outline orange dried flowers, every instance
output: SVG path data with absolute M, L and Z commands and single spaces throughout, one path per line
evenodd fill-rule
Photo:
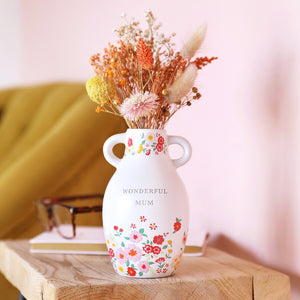
M 197 57 L 193 62 L 197 67 L 199 70 L 203 67 L 210 63 L 214 60 L 218 58 L 217 57 L 213 57 L 209 58 L 205 56 L 206 57 Z
M 205 38 L 206 26 L 200 27 L 183 47 L 181 52 L 175 51 L 175 44 L 171 41 L 175 34 L 167 35 L 160 32 L 161 23 L 158 23 L 152 12 L 148 9 L 145 13 L 145 19 L 148 26 L 145 30 L 141 30 L 140 23 L 132 18 L 128 22 L 125 13 L 122 17 L 126 23 L 114 31 L 119 35 L 118 45 L 109 45 L 104 49 L 102 57 L 98 52 L 89 59 L 96 75 L 87 82 L 88 95 L 98 104 L 96 112 L 102 111 L 123 116 L 130 128 L 146 128 L 163 129 L 168 121 L 176 111 L 185 106 L 191 106 L 193 101 L 200 99 L 201 95 L 194 84 L 197 72 L 218 57 L 200 57 L 192 58 Z
M 142 38 L 140 38 L 138 43 L 136 47 L 137 57 L 138 63 L 142 68 L 146 70 L 150 70 L 152 68 L 154 61 L 154 60 L 151 49 L 148 47 Z

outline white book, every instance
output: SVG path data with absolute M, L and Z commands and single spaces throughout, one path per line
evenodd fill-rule
M 76 226 L 76 237 L 72 239 L 66 239 L 60 236 L 56 230 L 49 232 L 44 232 L 29 240 L 31 253 L 34 253 L 79 254 L 109 255 L 106 245 L 102 227 L 94 226 L 91 227 L 87 226 Z M 208 238 L 208 231 L 203 230 L 198 232 L 196 237 L 188 238 L 184 253 L 184 256 L 201 256 L 204 254 Z

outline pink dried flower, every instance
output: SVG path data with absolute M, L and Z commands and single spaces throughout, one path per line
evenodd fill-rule
M 128 98 L 126 98 L 122 104 L 120 108 L 120 112 L 122 116 L 123 116 L 131 121 L 136 121 L 142 118 L 143 117 L 148 117 L 152 115 L 154 113 L 158 106 L 158 97 L 157 95 L 153 93 L 146 92 L 143 94 L 138 93 Z

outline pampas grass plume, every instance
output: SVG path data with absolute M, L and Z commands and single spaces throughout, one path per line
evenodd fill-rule
M 188 67 L 173 83 L 168 89 L 168 93 L 167 100 L 170 103 L 175 103 L 180 104 L 182 98 L 188 94 L 192 88 L 197 75 L 197 67 L 193 64 L 192 64 L 188 66 Z
M 204 24 L 197 29 L 189 39 L 183 46 L 181 50 L 181 54 L 183 58 L 190 59 L 192 58 L 200 47 L 202 43 L 204 40 L 207 28 L 207 26 L 208 25 Z

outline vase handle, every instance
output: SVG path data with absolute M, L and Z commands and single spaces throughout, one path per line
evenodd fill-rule
M 117 134 L 110 137 L 106 140 L 103 146 L 103 153 L 106 160 L 112 165 L 117 168 L 118 165 L 121 161 L 121 159 L 116 156 L 113 152 L 113 147 L 117 144 L 126 142 L 125 141 L 125 137 L 126 133 L 119 133 L 121 134 Z
M 176 159 L 172 159 L 174 166 L 177 168 L 181 166 L 187 162 L 190 158 L 191 157 L 192 149 L 190 144 L 185 138 L 177 136 L 168 136 L 168 143 L 169 145 L 174 144 L 178 144 L 182 147 L 184 152 L 182 156 L 180 158 Z

